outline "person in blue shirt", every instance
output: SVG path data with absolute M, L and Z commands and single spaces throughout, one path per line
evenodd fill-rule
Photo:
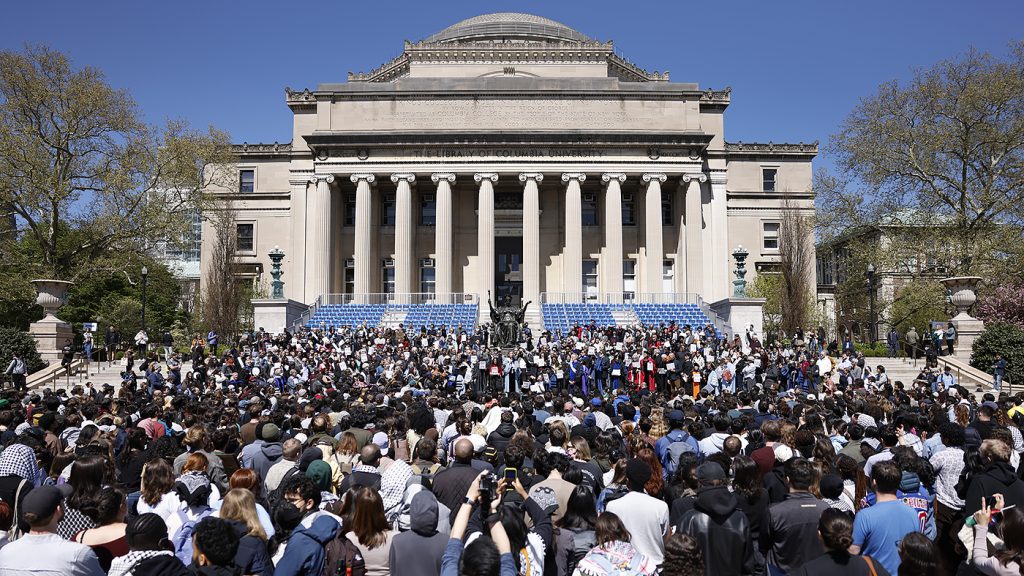
M 994 389 L 997 394 L 1001 391 L 1001 384 L 1006 372 L 1007 364 L 1006 360 L 999 354 L 997 354 L 996 359 L 992 367 L 993 377 L 993 385 Z
M 858 512 L 854 521 L 853 544 L 850 548 L 850 553 L 866 555 L 884 566 L 890 574 L 897 574 L 901 562 L 897 543 L 908 534 L 920 531 L 921 525 L 917 511 L 910 507 L 896 496 L 902 480 L 902 473 L 894 461 L 883 461 L 875 464 L 872 470 L 871 481 L 876 497 L 875 504 Z

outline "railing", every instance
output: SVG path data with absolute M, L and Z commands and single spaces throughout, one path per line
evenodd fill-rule
M 560 304 L 575 303 L 602 304 L 619 304 L 629 307 L 636 304 L 699 304 L 703 301 L 698 294 L 690 293 L 653 293 L 633 292 L 609 293 L 559 292 L 543 292 L 541 296 L 541 304 L 556 303 Z
M 424 293 L 366 293 L 352 294 L 345 293 L 341 294 L 324 294 L 316 301 L 320 305 L 345 305 L 349 304 L 370 305 L 383 305 L 387 306 L 400 305 L 429 304 L 478 304 L 479 300 L 476 294 L 468 293 L 452 293 L 446 294 Z

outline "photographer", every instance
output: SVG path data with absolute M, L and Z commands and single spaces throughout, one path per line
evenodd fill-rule
M 466 546 L 463 540 L 474 512 L 486 510 L 488 514 L 501 505 L 498 499 L 485 503 L 481 502 L 480 482 L 487 473 L 485 472 L 477 476 L 477 480 L 470 484 L 452 527 L 451 536 L 442 558 L 441 569 L 441 576 L 514 576 L 516 572 L 515 561 L 511 553 L 512 548 L 502 522 L 494 522 L 490 529 L 490 538 L 483 536 L 476 537 Z M 463 554 L 464 548 L 468 549 L 468 554 Z M 481 508 L 480 504 L 486 504 L 486 508 Z

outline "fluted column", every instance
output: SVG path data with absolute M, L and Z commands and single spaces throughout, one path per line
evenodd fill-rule
M 371 292 L 372 280 L 374 271 L 380 269 L 372 260 L 373 251 L 372 212 L 372 186 L 375 181 L 375 174 L 359 173 L 350 175 L 350 180 L 356 184 L 356 204 L 354 245 L 355 284 L 354 289 L 356 294 L 366 294 Z
M 711 236 L 712 288 L 709 292 L 710 297 L 708 301 L 713 302 L 727 297 L 731 295 L 729 287 L 729 271 L 731 260 L 728 251 L 728 224 L 726 191 L 727 179 L 727 171 L 723 169 L 711 169 L 710 174 L 710 180 L 712 197 L 711 202 Z
M 705 298 L 704 242 L 701 183 L 706 182 L 707 178 L 702 172 L 698 174 L 686 174 L 682 175 L 682 181 L 686 187 L 685 198 L 686 272 L 686 289 L 687 293 L 699 294 Z
M 411 188 L 415 183 L 416 175 L 409 173 L 391 174 L 391 181 L 397 184 L 396 197 L 395 240 L 395 292 L 399 295 L 406 295 L 412 292 L 413 264 L 413 217 Z
M 316 186 L 309 198 L 307 217 L 307 236 L 308 240 L 307 261 L 307 276 L 310 292 L 315 300 L 317 296 L 329 294 L 331 290 L 332 237 L 331 186 L 336 179 L 332 174 L 311 177 L 310 182 L 315 182 Z
M 563 291 L 570 293 L 582 293 L 582 213 L 581 184 L 586 178 L 586 174 L 577 172 L 562 174 L 562 182 L 566 184 L 565 197 L 565 247 L 563 255 Z
M 612 295 L 613 302 L 617 302 L 624 289 L 623 268 L 622 217 L 621 192 L 621 185 L 627 177 L 624 173 L 604 173 L 601 180 L 606 186 L 604 204 L 605 211 L 604 228 L 605 237 L 604 246 L 604 258 L 601 264 L 601 275 L 603 279 L 602 292 Z
M 524 185 L 523 202 L 523 259 L 521 268 L 523 280 L 523 295 L 524 301 L 532 301 L 534 306 L 540 306 L 540 286 L 541 272 L 540 249 L 540 232 L 539 221 L 540 215 L 539 192 L 539 184 L 543 179 L 543 173 L 520 173 L 519 178 Z
M 498 179 L 498 173 L 476 173 L 473 178 L 479 185 L 478 216 L 478 256 L 479 260 L 478 277 L 481 301 L 487 298 L 487 294 L 494 291 L 495 266 L 494 219 L 494 194 L 493 185 Z
M 455 180 L 455 173 L 433 173 L 430 179 L 436 184 L 435 243 L 435 291 L 438 298 L 443 298 L 452 293 L 453 247 L 453 214 L 451 185 Z
M 659 293 L 664 292 L 662 279 L 664 254 L 663 241 L 661 186 L 668 177 L 662 173 L 646 173 L 642 175 L 642 180 L 647 186 L 645 198 L 645 254 L 644 279 L 644 292 Z

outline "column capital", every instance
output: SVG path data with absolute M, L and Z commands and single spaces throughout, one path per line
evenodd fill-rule
M 435 184 L 442 180 L 446 180 L 450 184 L 455 182 L 456 176 L 454 173 L 431 173 L 431 181 Z
M 369 184 L 373 184 L 376 180 L 376 176 L 371 173 L 355 173 L 350 175 L 350 182 L 357 184 L 361 181 L 365 181 Z
M 681 182 L 685 184 L 689 183 L 693 180 L 696 180 L 700 183 L 705 183 L 708 179 L 707 175 L 703 173 L 686 173 L 681 176 Z
M 498 174 L 493 172 L 486 172 L 482 173 L 474 173 L 474 182 L 481 183 L 485 179 L 489 180 L 493 183 L 498 181 Z
M 524 172 L 519 174 L 519 178 L 520 182 L 525 183 L 529 180 L 533 180 L 538 184 L 543 181 L 544 176 L 542 173 L 536 172 Z
M 618 173 L 611 172 L 607 173 L 603 173 L 601 176 L 602 183 L 608 184 L 613 180 L 617 180 L 621 184 L 625 182 L 626 178 L 626 174 L 620 172 Z
M 649 183 L 653 180 L 657 180 L 658 182 L 663 183 L 667 180 L 667 175 L 664 173 L 643 173 L 642 176 L 642 181 L 645 183 Z
M 566 172 L 561 174 L 561 179 L 563 183 L 567 183 L 571 180 L 576 180 L 581 183 L 585 181 L 587 177 L 585 173 L 579 172 Z
M 400 181 L 404 181 L 410 184 L 410 185 L 414 185 L 416 181 L 416 175 L 411 173 L 395 173 L 390 176 L 390 178 L 393 183 L 397 183 Z
M 333 184 L 336 179 L 334 175 L 313 175 L 309 177 L 309 183 L 313 184 L 317 184 L 321 182 L 324 182 L 328 184 Z

